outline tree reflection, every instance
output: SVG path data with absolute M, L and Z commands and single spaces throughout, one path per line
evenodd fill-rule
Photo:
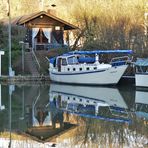
M 119 123 L 103 121 L 95 119 L 94 121 L 94 119 L 79 117 L 73 115 L 69 115 L 74 117 L 69 117 L 69 119 L 72 118 L 81 126 L 77 127 L 73 140 L 73 144 L 78 144 L 82 146 L 80 147 L 97 147 L 98 145 L 102 146 L 113 147 L 121 147 L 126 146 L 133 147 L 146 146 L 147 142 L 148 134 L 148 127 L 146 123 L 145 125 L 145 121 L 140 120 L 136 118 L 137 117 L 133 115 L 132 120 L 133 120 L 132 124 L 124 123 Z

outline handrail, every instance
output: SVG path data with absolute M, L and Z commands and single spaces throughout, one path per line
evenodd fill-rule
M 127 62 L 125 63 L 130 62 L 133 60 L 128 57 L 130 56 L 123 56 L 121 57 L 116 57 L 111 59 L 110 63 L 112 64 L 118 62 L 120 61 L 118 60 L 122 61 Z
M 40 70 L 41 67 L 39 62 L 37 58 L 33 49 L 32 47 L 32 53 L 38 66 Z
M 128 56 L 123 56 L 121 57 L 116 57 L 111 59 L 111 62 L 115 61 L 113 60 L 125 59 L 126 61 L 130 59 L 129 58 Z

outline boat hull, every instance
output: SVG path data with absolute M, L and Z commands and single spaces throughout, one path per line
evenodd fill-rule
M 135 83 L 137 87 L 148 87 L 148 73 L 139 73 L 135 74 L 135 79 L 136 83 Z
M 128 65 L 121 65 L 123 66 L 112 67 L 108 69 L 104 70 L 96 71 L 91 71 L 78 73 L 78 72 L 72 73 L 52 72 L 51 70 L 50 74 L 50 77 L 51 81 L 62 83 L 77 84 L 95 85 L 106 85 L 117 84 L 127 68 Z

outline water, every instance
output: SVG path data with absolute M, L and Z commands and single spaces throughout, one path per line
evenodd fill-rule
M 44 84 L 40 83 L 30 84 L 24 84 L 23 83 L 14 85 L 2 84 L 0 86 L 0 148 L 10 147 L 15 148 L 40 148 L 57 147 L 61 148 L 63 147 L 67 148 L 80 147 L 101 148 L 108 147 L 112 148 L 129 147 L 134 148 L 141 147 L 139 148 L 148 147 L 148 90 L 136 89 L 133 85 L 129 85 L 116 87 L 97 87 L 79 86 L 52 84 Z

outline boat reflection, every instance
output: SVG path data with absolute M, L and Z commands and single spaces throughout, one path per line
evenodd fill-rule
M 136 91 L 135 102 L 135 113 L 137 117 L 143 119 L 143 120 L 147 120 L 148 122 L 148 92 L 146 91 L 138 90 Z
M 124 122 L 130 123 L 131 121 L 129 117 L 128 111 L 128 108 L 125 102 L 118 89 L 117 88 L 99 87 L 79 86 L 78 86 L 55 84 L 54 83 L 50 85 L 50 104 L 55 104 L 56 108 L 59 110 L 77 115 L 83 117 L 94 118 L 102 120 L 118 122 L 121 122 L 126 123 Z

